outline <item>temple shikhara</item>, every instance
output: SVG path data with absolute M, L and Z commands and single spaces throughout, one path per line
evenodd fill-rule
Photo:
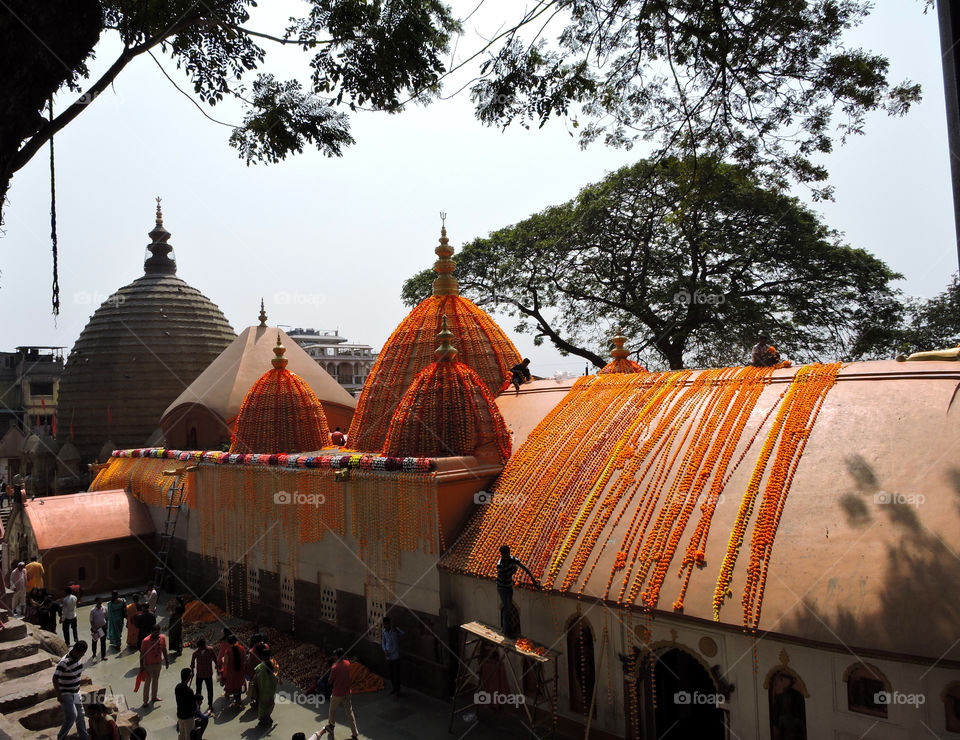
M 357 402 L 286 334 L 262 318 L 237 337 L 215 305 L 177 278 L 159 211 L 144 275 L 98 309 L 70 354 L 61 383 L 57 440 L 70 441 L 86 464 L 107 444 L 87 491 L 68 497 L 80 508 L 85 498 L 106 497 L 138 516 L 144 540 L 163 556 L 156 575 L 172 589 L 204 593 L 226 611 L 327 646 L 346 645 L 373 669 L 383 665 L 379 625 L 387 614 L 410 635 L 409 674 L 419 690 L 451 700 L 451 729 L 459 736 L 470 728 L 463 715 L 476 691 L 523 693 L 528 699 L 515 719 L 536 737 L 676 738 L 915 738 L 960 732 L 960 594 L 960 561 L 959 364 L 945 356 L 922 362 L 887 361 L 650 372 L 629 358 L 629 339 L 618 332 L 607 367 L 573 381 L 536 380 L 504 394 L 520 354 L 496 321 L 460 294 L 446 228 L 436 246 L 434 293 L 403 318 L 377 357 Z M 21 560 L 38 552 L 53 514 L 40 516 L 40 498 L 24 503 L 7 530 L 7 541 Z M 518 574 L 509 620 L 520 637 L 504 635 L 495 580 L 502 545 L 534 573 L 537 584 Z M 172 489 L 184 497 L 166 546 L 161 541 Z M 149 327 L 152 357 L 127 335 L 133 326 Z M 345 448 L 330 443 L 332 428 L 349 429 Z M 154 366 L 162 362 L 175 370 L 163 381 Z M 923 707 L 904 698 L 928 696 Z

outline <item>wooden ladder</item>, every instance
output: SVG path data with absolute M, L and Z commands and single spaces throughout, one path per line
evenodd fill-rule
M 165 505 L 167 513 L 163 529 L 160 535 L 160 548 L 157 554 L 157 562 L 154 569 L 153 583 L 158 590 L 170 590 L 172 575 L 168 566 L 169 556 L 181 509 L 183 508 L 185 492 L 185 480 L 187 475 L 198 470 L 199 465 L 192 465 L 169 470 L 163 470 L 161 475 L 172 478 L 171 482 L 165 493 Z

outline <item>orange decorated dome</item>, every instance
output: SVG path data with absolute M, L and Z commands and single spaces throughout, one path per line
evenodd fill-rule
M 239 412 L 230 452 L 270 454 L 302 452 L 317 450 L 330 444 L 329 427 L 320 402 L 315 393 L 300 376 L 286 369 L 287 359 L 283 357 L 285 350 L 278 335 L 272 363 L 273 368 L 263 375 L 250 389 L 244 399 Z
M 597 372 L 598 374 L 621 373 L 638 373 L 648 371 L 642 365 L 628 358 L 630 352 L 623 347 L 627 339 L 619 330 L 617 336 L 613 337 L 612 341 L 615 346 L 611 353 L 614 359 Z
M 400 401 L 390 423 L 383 449 L 385 455 L 399 457 L 430 457 L 475 456 L 481 459 L 494 459 L 501 464 L 509 458 L 511 447 L 510 433 L 492 395 L 479 375 L 464 363 L 455 359 L 458 351 L 450 342 L 454 335 L 449 331 L 445 315 L 440 333 L 441 344 L 435 350 L 436 360 L 416 375 Z
M 349 434 L 350 446 L 359 451 L 382 451 L 392 418 L 402 397 L 416 375 L 433 363 L 434 340 L 441 328 L 441 318 L 446 315 L 450 328 L 457 337 L 460 359 L 479 376 L 489 393 L 495 395 L 508 387 L 511 367 L 521 361 L 520 353 L 503 331 L 485 312 L 469 300 L 459 295 L 457 282 L 452 274 L 456 266 L 451 257 L 453 251 L 443 227 L 437 253 L 438 259 L 434 266 L 438 276 L 434 283 L 434 294 L 417 305 L 395 330 L 383 348 L 371 370 L 360 396 Z

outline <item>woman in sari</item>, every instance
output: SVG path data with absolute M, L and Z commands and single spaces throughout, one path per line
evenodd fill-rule
M 241 697 L 245 687 L 245 649 L 238 641 L 235 635 L 231 634 L 227 639 L 227 646 L 225 650 L 221 650 L 222 658 L 221 668 L 225 692 L 229 699 L 231 708 L 236 708 L 242 705 Z
M 258 720 L 261 726 L 272 726 L 272 714 L 275 704 L 276 691 L 279 683 L 277 662 L 272 659 L 269 647 L 261 646 L 260 651 L 261 660 L 255 670 L 254 683 L 256 687 L 255 693 L 257 701 Z
M 117 591 L 112 591 L 111 599 L 107 607 L 107 636 L 111 646 L 120 649 L 123 626 L 126 616 L 126 604 L 124 599 L 120 597 Z
M 136 596 L 135 594 L 125 608 L 127 627 L 126 645 L 134 650 L 139 651 L 139 632 L 135 621 L 138 613 Z

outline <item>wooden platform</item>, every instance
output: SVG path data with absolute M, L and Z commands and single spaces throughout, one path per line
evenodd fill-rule
M 521 637 L 516 639 L 505 636 L 500 629 L 478 622 L 474 621 L 461 625 L 461 629 L 477 636 L 495 645 L 512 651 L 527 658 L 543 663 L 547 663 L 555 659 L 560 653 L 545 646 L 532 642 L 535 649 L 539 648 L 542 652 L 530 652 L 520 649 L 517 645 L 517 639 L 525 639 Z

